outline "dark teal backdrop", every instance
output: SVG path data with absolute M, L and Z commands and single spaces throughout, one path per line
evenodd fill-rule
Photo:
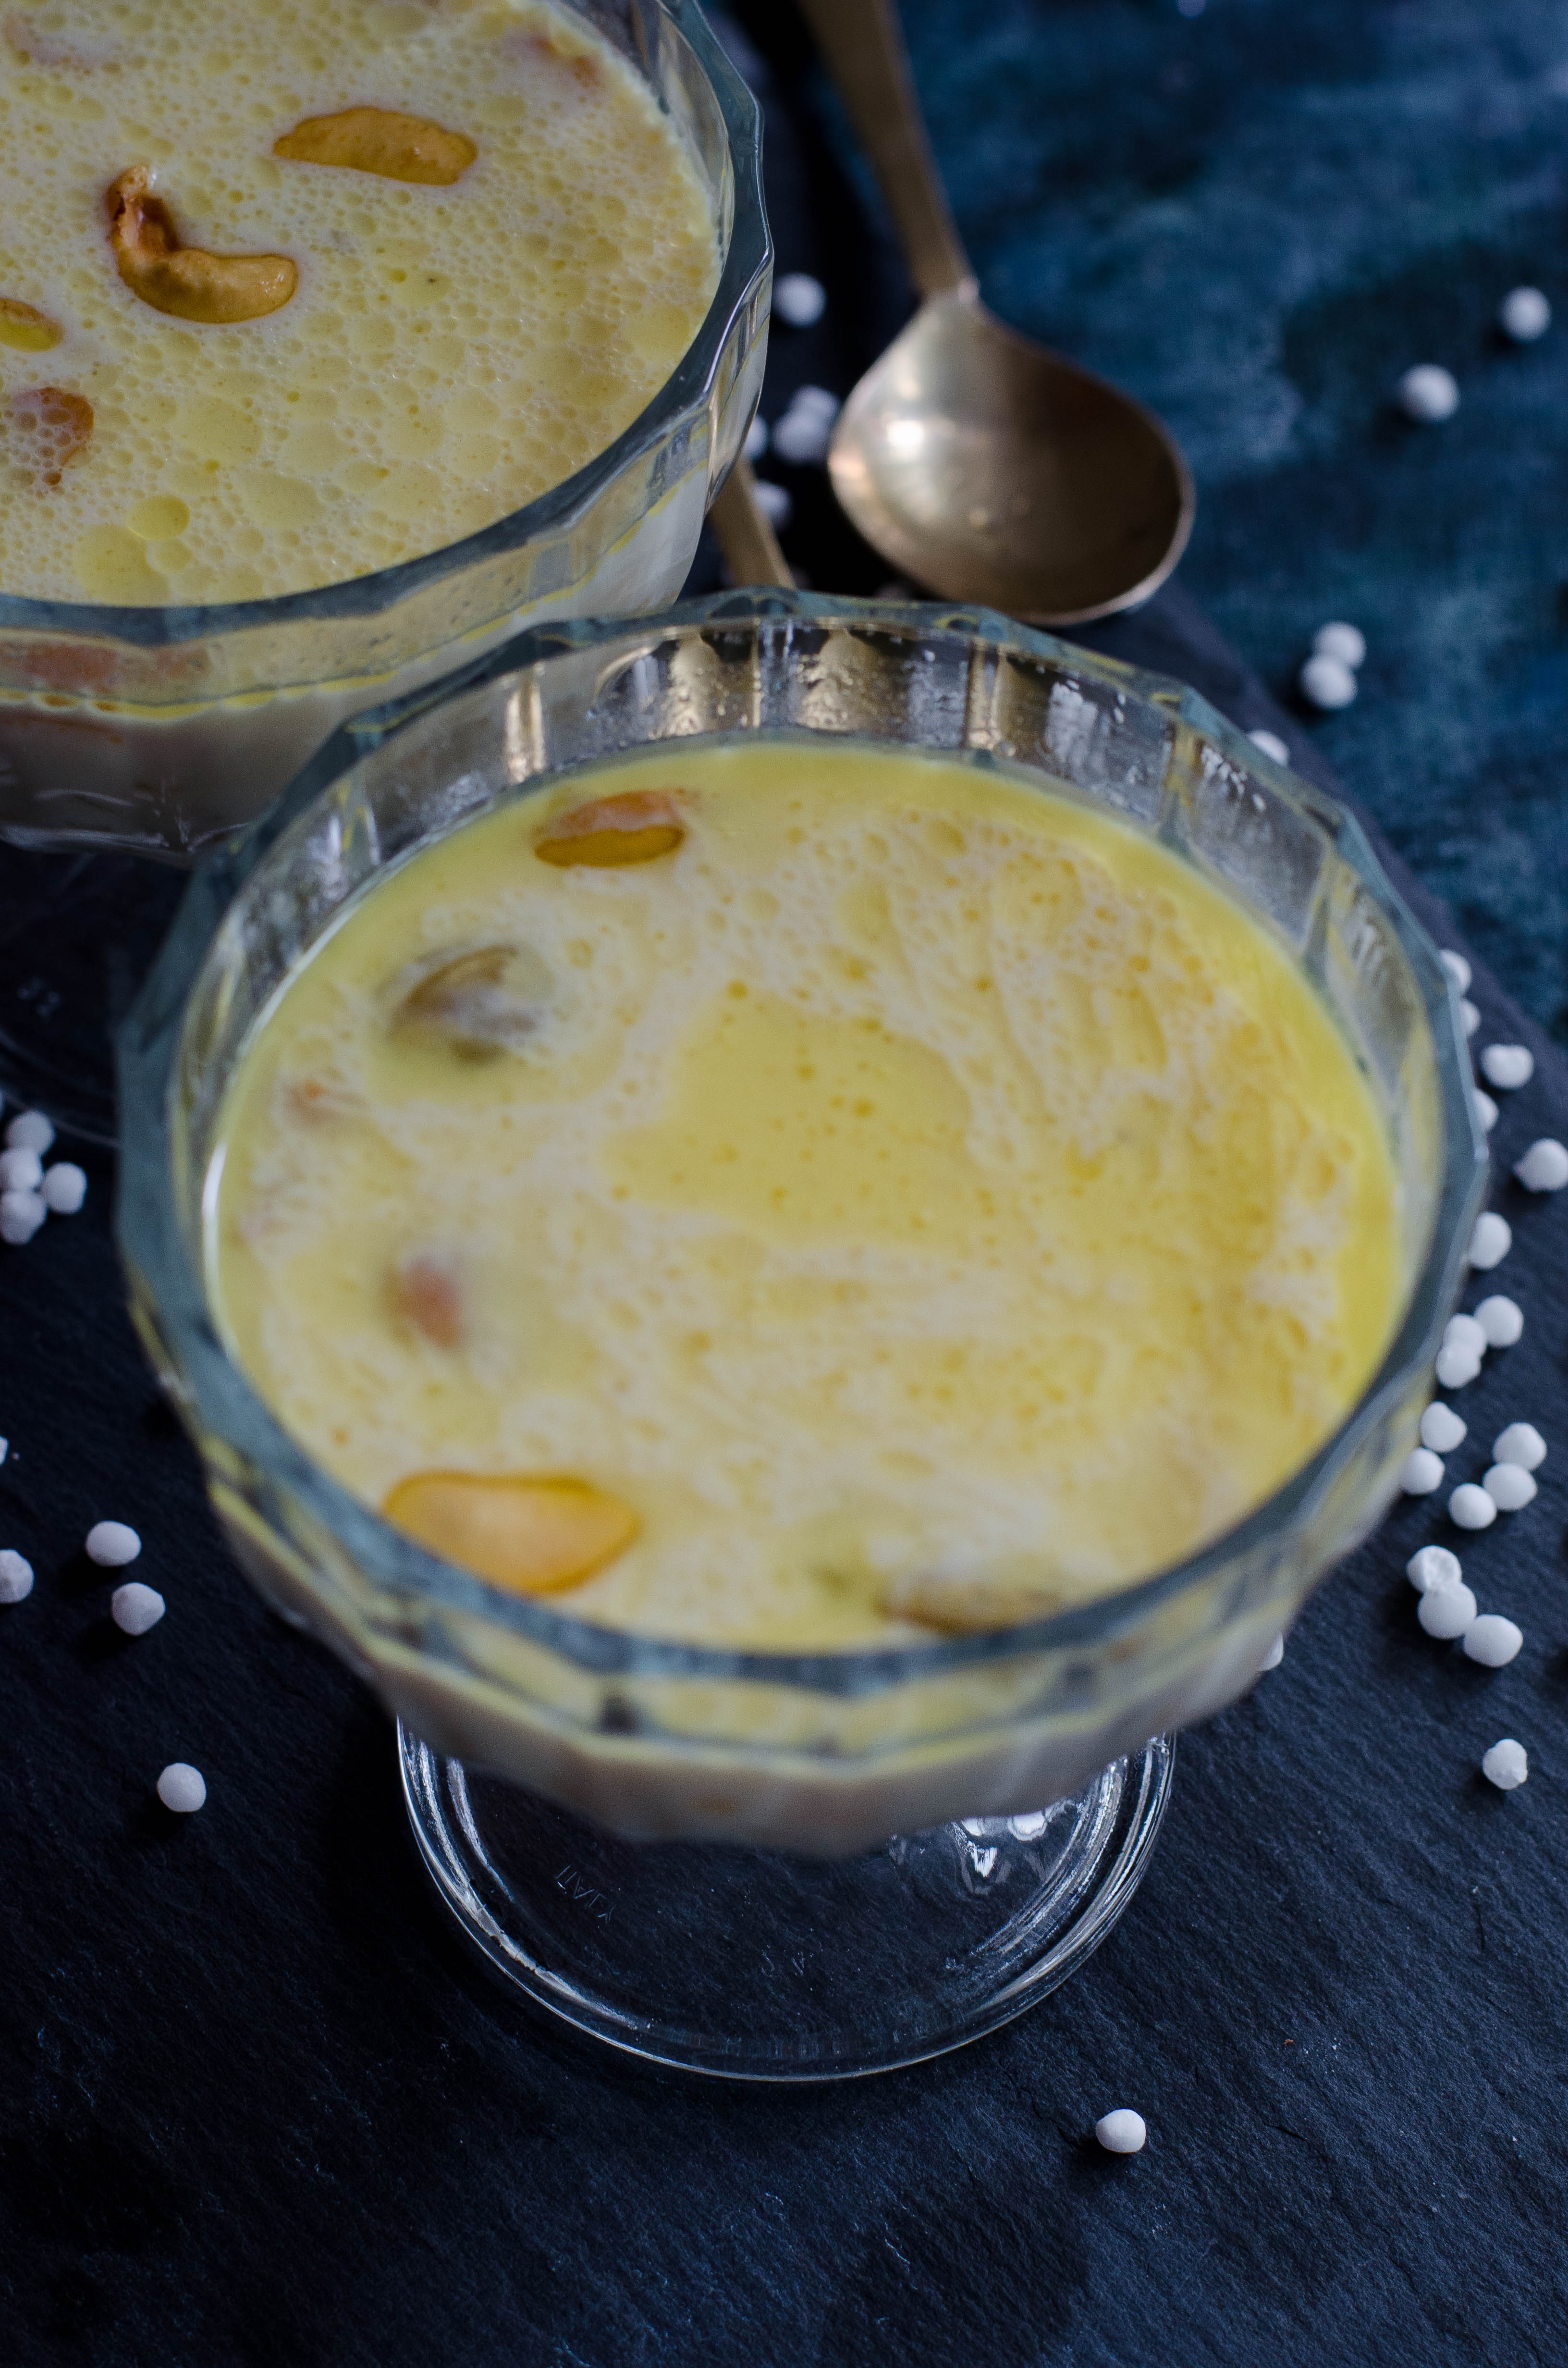
M 1568 638 L 1562 605 L 1568 562 L 1568 12 L 1555 0 L 1211 0 L 1191 18 L 1171 0 L 902 0 L 918 81 L 959 217 L 988 297 L 1007 318 L 1127 385 L 1165 415 L 1189 453 L 1200 488 L 1198 529 L 1181 578 L 1250 663 L 1287 696 L 1314 625 L 1334 615 L 1358 621 L 1370 643 L 1358 705 L 1309 727 L 1331 761 L 1510 986 L 1559 1038 L 1568 1039 Z M 1416 360 L 1445 363 L 1463 390 L 1460 413 L 1442 428 L 1414 428 L 1392 406 L 1392 385 Z M 1493 327 L 1498 300 L 1521 280 L 1542 287 L 1560 323 L 1536 347 L 1507 347 Z M 780 0 L 757 0 L 741 14 L 774 59 L 801 63 Z M 859 171 L 833 108 L 822 108 L 838 154 Z M 779 333 L 776 366 L 791 368 L 789 333 Z

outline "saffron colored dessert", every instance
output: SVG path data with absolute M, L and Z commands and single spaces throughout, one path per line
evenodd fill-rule
M 577 17 L 533 0 L 30 0 L 0 15 L 0 128 L 7 195 L 0 232 L 0 592 L 71 602 L 220 604 L 336 584 L 451 543 L 524 506 L 601 453 L 658 393 L 699 328 L 718 283 L 718 233 L 698 169 L 651 88 Z
M 450 1560 L 601 1624 L 715 1644 L 834 1648 L 987 1626 L 1105 1596 L 1187 1555 L 1264 1501 L 1333 1431 L 1378 1368 L 1397 1315 L 1402 1274 L 1396 1180 L 1381 1121 L 1351 1048 L 1284 948 L 1183 858 L 1037 779 L 902 748 L 788 734 L 697 740 L 561 779 L 428 844 L 345 910 L 264 1013 L 231 1086 L 207 1192 L 209 1281 L 231 1348 L 285 1427 L 350 1490 Z

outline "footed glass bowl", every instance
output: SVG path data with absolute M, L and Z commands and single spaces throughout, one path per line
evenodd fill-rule
M 981 612 L 738 592 L 647 620 L 540 627 L 465 674 L 340 730 L 272 814 L 203 869 L 119 1042 L 123 1150 L 118 1224 L 138 1326 L 205 1459 L 213 1502 L 239 1559 L 271 1603 L 343 1654 L 404 1722 L 403 1784 L 430 1872 L 480 1948 L 527 1992 L 617 2044 L 699 2068 L 806 2078 L 908 2060 L 1017 2013 L 1093 1946 L 1131 1893 L 1165 1799 L 1169 1753 L 1148 1738 L 1208 1714 L 1244 1691 L 1314 1582 L 1380 1519 L 1412 1444 L 1484 1180 L 1485 1156 L 1449 977 L 1349 816 L 1269 761 L 1191 692 Z M 1400 1184 L 1405 1258 L 1402 1315 L 1384 1364 L 1327 1443 L 1262 1508 L 1191 1559 L 1105 1600 L 1019 1627 L 889 1649 L 795 1656 L 713 1649 L 608 1630 L 498 1590 L 429 1554 L 346 1493 L 278 1427 L 218 1338 L 203 1274 L 202 1207 L 222 1095 L 261 1012 L 300 956 L 376 874 L 475 813 L 537 793 L 562 768 L 670 738 L 773 729 L 865 735 L 1021 766 L 1148 831 L 1221 880 L 1296 956 L 1360 1057 L 1387 1122 Z M 878 1976 L 848 1977 L 841 1935 L 858 1928 L 881 1967 L 900 1966 L 896 2014 Z M 776 1852 L 853 1859 L 865 1878 Z M 722 1997 L 711 1992 L 710 1943 L 727 1951 Z M 693 1900 L 727 1918 L 718 1943 Z

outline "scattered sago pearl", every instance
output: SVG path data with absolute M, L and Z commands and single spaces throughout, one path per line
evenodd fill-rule
M 1312 649 L 1314 655 L 1331 656 L 1353 670 L 1359 668 L 1366 657 L 1367 646 L 1364 636 L 1357 627 L 1342 620 L 1332 620 L 1321 626 L 1313 635 Z
M 166 1609 L 165 1599 L 159 1592 L 141 1582 L 129 1582 L 116 1588 L 111 1596 L 110 1610 L 115 1623 L 129 1635 L 139 1636 L 146 1633 L 162 1619 Z
M 41 1160 L 36 1150 L 17 1148 L 0 1153 L 0 1190 L 35 1191 L 40 1186 L 43 1176 Z
M 1446 949 L 1440 951 L 1438 958 L 1460 995 L 1467 993 L 1471 983 L 1472 973 L 1471 965 L 1466 957 L 1455 950 Z
M 755 461 L 762 457 L 767 450 L 769 436 L 767 427 L 759 415 L 754 416 L 743 448 L 744 456 L 748 461 Z
M 1470 1349 L 1452 1344 L 1445 1343 L 1438 1352 L 1435 1365 L 1436 1379 L 1443 1389 L 1453 1390 L 1464 1386 L 1476 1378 L 1481 1369 L 1481 1357 Z
M 790 524 L 793 508 L 792 499 L 787 489 L 766 479 L 757 479 L 755 488 L 758 505 L 776 529 L 780 531 Z
M 1493 1457 L 1497 1463 L 1514 1463 L 1529 1472 L 1537 1470 L 1546 1458 L 1548 1446 L 1536 1427 L 1525 1422 L 1514 1422 L 1501 1431 L 1493 1443 Z
M 1476 1005 L 1468 997 L 1461 996 L 1459 1006 L 1463 1031 L 1467 1041 L 1472 1039 L 1478 1031 L 1482 1022 L 1482 1016 Z
M 1147 2131 L 1143 2118 L 1134 2111 L 1123 2108 L 1111 2111 L 1099 2119 L 1095 2125 L 1095 2134 L 1102 2147 L 1115 2154 L 1131 2154 L 1141 2150 L 1146 2143 Z
M 1407 1577 L 1419 1593 L 1425 1594 L 1431 1588 L 1458 1588 L 1462 1582 L 1462 1570 L 1459 1558 L 1449 1550 L 1436 1544 L 1421 1548 L 1412 1556 L 1406 1565 Z
M 1405 372 L 1399 382 L 1398 393 L 1401 406 L 1408 417 L 1424 424 L 1437 424 L 1453 416 L 1460 404 L 1460 390 L 1452 374 L 1439 364 L 1416 365 Z
M 1527 1046 L 1517 1044 L 1495 1043 L 1488 1046 L 1482 1053 L 1480 1065 L 1489 1084 L 1501 1090 L 1512 1090 L 1522 1087 L 1532 1078 L 1535 1067 L 1534 1057 Z
M 1449 1321 L 1445 1328 L 1444 1346 L 1460 1348 L 1478 1357 L 1484 1357 L 1488 1343 L 1485 1329 L 1474 1315 L 1457 1312 Z
M 786 461 L 797 465 L 816 464 L 824 461 L 828 450 L 835 415 L 800 405 L 798 402 L 774 426 L 771 441 L 774 451 Z
M 1285 765 L 1289 760 L 1289 750 L 1286 743 L 1277 734 L 1268 729 L 1260 727 L 1250 732 L 1247 736 L 1265 755 L 1277 764 Z
M 21 1601 L 31 1592 L 34 1583 L 33 1568 L 22 1554 L 12 1549 L 0 1550 L 0 1604 L 13 1604 Z
M 825 291 L 821 282 L 805 273 L 790 273 L 782 276 L 773 286 L 772 312 L 790 325 L 799 327 L 813 325 L 823 316 L 826 303 Z
M 85 1543 L 87 1555 L 95 1563 L 107 1567 L 123 1566 L 135 1560 L 142 1551 L 142 1542 L 137 1532 L 127 1525 L 114 1520 L 103 1520 L 94 1525 L 87 1534 Z
M 1499 1114 L 1497 1105 L 1491 1096 L 1479 1087 L 1472 1087 L 1474 1104 L 1484 1132 L 1489 1133 L 1495 1127 Z
M 41 1196 L 49 1209 L 54 1213 L 65 1215 L 77 1213 L 84 1205 L 87 1190 L 87 1178 L 84 1170 L 74 1163 L 62 1162 L 51 1167 L 42 1178 Z
M 1528 1756 L 1518 1741 L 1508 1738 L 1498 1741 L 1485 1752 L 1481 1762 L 1482 1772 L 1492 1784 L 1504 1791 L 1510 1791 L 1522 1785 L 1528 1779 Z
M 1468 1250 L 1469 1264 L 1477 1270 L 1489 1270 L 1498 1265 L 1509 1251 L 1512 1242 L 1511 1229 L 1506 1220 L 1494 1211 L 1483 1211 L 1476 1220 Z
M 1515 1512 L 1529 1504 L 1538 1493 L 1538 1486 L 1532 1474 L 1522 1466 L 1506 1462 L 1498 1462 L 1486 1470 L 1482 1486 L 1500 1511 Z
M 1568 1184 L 1568 1148 L 1554 1138 L 1542 1138 L 1531 1144 L 1515 1166 L 1514 1175 L 1528 1190 L 1540 1193 L 1556 1192 Z
M 1457 1487 L 1449 1498 L 1449 1516 L 1460 1529 L 1476 1531 L 1489 1527 L 1495 1521 L 1498 1508 L 1494 1499 L 1484 1487 L 1472 1483 L 1465 1483 Z
M 7 1146 L 29 1150 L 40 1155 L 48 1150 L 55 1140 L 55 1127 L 41 1111 L 28 1110 L 18 1115 L 6 1128 L 6 1140 Z
M 1275 1637 L 1260 1664 L 1260 1673 L 1267 1673 L 1278 1668 L 1282 1662 L 1285 1653 L 1285 1639 L 1282 1632 Z
M 1551 306 L 1544 293 L 1534 286 L 1524 285 L 1512 290 L 1503 300 L 1498 312 L 1498 324 L 1504 334 L 1516 343 L 1530 343 L 1539 339 L 1551 324 Z
M 1345 709 L 1355 700 L 1358 689 L 1356 675 L 1341 659 L 1326 655 L 1314 655 L 1307 659 L 1300 670 L 1298 680 L 1302 694 L 1314 706 L 1327 712 Z
M 1515 1345 L 1522 1336 L 1524 1326 L 1522 1311 L 1511 1298 L 1502 1294 L 1494 1294 L 1482 1301 L 1474 1311 L 1475 1319 L 1482 1328 L 1489 1348 L 1504 1348 Z
M 1424 1445 L 1411 1451 L 1403 1468 L 1400 1486 L 1403 1493 L 1418 1497 L 1433 1493 L 1442 1485 L 1445 1466 L 1440 1456 Z
M 1461 1584 L 1430 1587 L 1422 1596 L 1418 1607 L 1418 1620 L 1425 1632 L 1437 1640 L 1449 1641 L 1463 1634 L 1478 1615 L 1476 1600 L 1470 1587 Z
M 48 1213 L 46 1204 L 38 1193 L 23 1190 L 7 1190 L 0 1193 L 0 1239 L 12 1246 L 23 1246 L 30 1240 L 46 1220 Z
M 187 1763 L 175 1762 L 167 1765 L 161 1773 L 156 1787 L 159 1799 L 168 1810 L 185 1816 L 198 1811 L 204 1805 L 207 1796 L 206 1782 L 199 1770 Z
M 1420 1435 L 1422 1444 L 1440 1455 L 1447 1454 L 1461 1444 L 1468 1432 L 1468 1425 L 1441 1401 L 1435 1401 L 1426 1408 L 1421 1419 Z
M 1501 1614 L 1481 1615 L 1465 1633 L 1461 1647 L 1466 1656 L 1481 1665 L 1490 1668 L 1504 1668 L 1516 1657 L 1524 1644 L 1523 1633 L 1516 1623 Z

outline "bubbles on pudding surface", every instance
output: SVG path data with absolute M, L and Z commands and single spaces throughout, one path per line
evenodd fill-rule
M 636 1510 L 640 1531 L 572 1595 L 584 1618 L 713 1641 L 823 1645 L 1026 1615 L 1121 1587 L 1223 1531 L 1304 1460 L 1354 1400 L 1384 1349 L 1400 1279 L 1396 1185 L 1376 1107 L 1329 1013 L 1273 940 L 1193 869 L 1111 820 L 1003 774 L 818 736 L 679 741 L 465 825 L 382 880 L 289 985 L 241 1070 L 221 1130 L 227 1147 L 211 1259 L 235 1348 L 284 1423 L 365 1501 L 381 1506 L 413 1475 L 575 1476 Z M 654 814 L 679 816 L 641 861 L 560 861 L 548 854 L 648 833 Z
M 697 168 L 636 73 L 574 16 L 528 0 L 39 0 L 0 17 L 0 130 L 10 181 L 0 240 L 0 591 L 51 598 L 187 602 L 255 598 L 343 580 L 442 547 L 505 516 L 586 464 L 651 402 L 701 324 L 719 275 L 715 226 Z M 187 246 L 220 257 L 287 257 L 299 268 L 295 292 L 264 318 L 190 321 L 158 311 L 121 278 L 108 234 L 106 191 L 142 165 Z M 323 140 L 300 129 L 357 109 L 443 131 L 453 179 L 420 181 L 307 156 Z M 88 408 L 93 432 L 52 477 L 32 466 L 16 405 L 39 391 L 43 350 L 49 389 Z M 389 154 L 424 157 L 430 142 L 403 129 Z

